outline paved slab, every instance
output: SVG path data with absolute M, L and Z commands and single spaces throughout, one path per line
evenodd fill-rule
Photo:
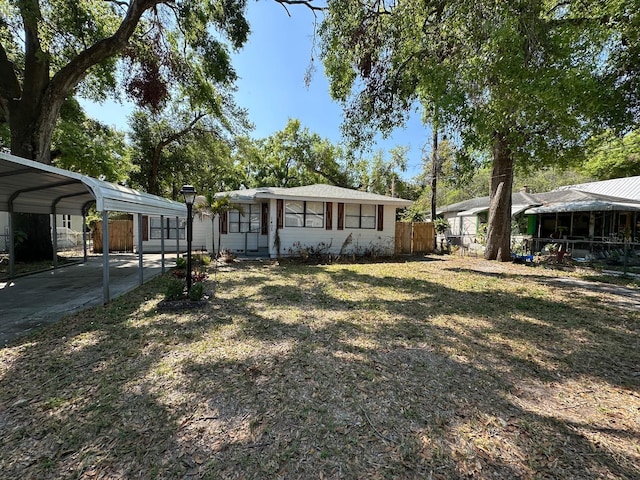
M 103 299 L 102 268 L 102 256 L 88 258 L 87 262 L 16 278 L 6 282 L 0 282 L 0 347 L 38 327 L 52 323 L 69 314 L 102 304 Z M 110 254 L 110 296 L 114 298 L 138 287 L 138 256 L 134 254 Z M 161 273 L 161 254 L 144 254 L 143 274 L 144 282 Z M 174 266 L 175 260 L 172 256 L 165 255 L 165 264 L 167 268 Z

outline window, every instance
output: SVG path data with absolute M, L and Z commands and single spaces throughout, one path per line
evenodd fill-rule
M 230 210 L 228 216 L 228 233 L 244 233 L 248 232 L 255 233 L 259 232 L 260 226 L 261 206 L 256 204 L 252 204 L 244 206 L 242 215 L 239 210 Z
M 285 226 L 290 227 L 324 228 L 324 206 L 323 202 L 300 201 L 286 201 L 285 206 Z
M 180 240 L 185 238 L 186 219 L 179 219 L 178 223 L 175 218 L 166 218 L 164 218 L 164 239 L 177 239 L 179 234 Z M 149 219 L 150 223 L 149 231 L 150 230 L 150 239 L 160 239 L 162 235 L 161 221 L 161 217 L 152 217 Z
M 352 204 L 345 204 L 345 227 L 355 229 L 374 229 L 376 222 L 376 205 Z
M 71 215 L 62 215 L 62 227 L 64 227 L 70 229 L 71 229 Z

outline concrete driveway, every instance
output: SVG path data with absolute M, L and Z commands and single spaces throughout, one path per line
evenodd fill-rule
M 103 298 L 102 271 L 102 256 L 88 258 L 86 263 L 74 265 L 21 277 L 0 283 L 0 347 L 40 326 L 52 323 L 69 314 L 102 304 Z M 110 296 L 114 298 L 138 287 L 138 258 L 136 254 L 110 254 Z M 144 254 L 143 272 L 144 282 L 161 273 L 161 254 Z M 175 265 L 175 256 L 165 255 L 165 266 L 168 268 Z

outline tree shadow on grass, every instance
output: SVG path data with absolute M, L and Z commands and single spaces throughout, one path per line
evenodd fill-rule
M 438 284 L 419 272 L 408 278 L 347 266 L 338 268 L 282 268 L 281 275 L 266 275 L 258 269 L 244 271 L 238 281 L 222 282 L 217 296 L 208 308 L 196 313 L 158 314 L 145 303 L 157 296 L 151 284 L 108 306 L 74 316 L 23 341 L 2 358 L 5 372 L 0 381 L 0 468 L 8 477 L 75 478 L 89 477 L 132 478 L 315 478 L 321 473 L 326 478 L 557 478 L 638 477 L 633 457 L 610 442 L 599 445 L 586 429 L 630 443 L 638 436 L 633 426 L 614 426 L 571 420 L 574 403 L 545 412 L 543 395 L 550 395 L 565 382 L 581 382 L 585 376 L 621 391 L 638 388 L 623 372 L 638 361 L 638 329 L 627 335 L 610 320 L 602 320 L 594 306 L 539 299 L 532 304 L 525 291 L 514 294 L 502 283 L 463 290 Z

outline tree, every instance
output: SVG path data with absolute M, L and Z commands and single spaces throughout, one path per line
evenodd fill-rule
M 299 120 L 290 119 L 284 129 L 263 140 L 257 142 L 257 150 L 245 161 L 247 177 L 253 179 L 250 186 L 265 186 L 292 187 L 316 183 L 327 183 L 348 188 L 353 185 L 353 180 L 346 165 L 342 160 L 342 150 L 328 140 L 302 127 Z
M 54 166 L 113 182 L 126 182 L 131 172 L 134 168 L 130 158 L 130 152 L 125 141 L 125 134 L 88 117 L 77 101 L 70 98 L 62 107 L 58 124 L 53 132 L 51 158 Z
M 634 130 L 621 137 L 616 135 L 611 130 L 590 139 L 587 159 L 584 165 L 585 171 L 596 179 L 601 180 L 640 175 L 640 130 Z
M 447 124 L 459 130 L 464 146 L 490 152 L 492 160 L 490 187 L 491 201 L 485 258 L 505 261 L 510 259 L 511 197 L 514 168 L 517 162 L 541 165 L 561 162 L 579 155 L 585 135 L 624 102 L 614 89 L 613 80 L 600 73 L 593 61 L 618 46 L 602 11 L 587 12 L 570 2 L 551 3 L 540 0 L 525 0 L 509 2 L 446 0 L 431 1 L 379 2 L 336 0 L 330 2 L 321 30 L 322 57 L 331 85 L 331 94 L 345 105 L 347 134 L 366 142 L 377 130 L 385 133 L 403 123 L 415 104 L 420 102 L 426 110 L 441 113 Z
M 202 98 L 216 97 L 215 84 L 233 82 L 235 75 L 231 67 L 226 42 L 238 49 L 247 39 L 249 27 L 244 17 L 245 0 L 196 1 L 174 2 L 163 0 L 56 2 L 49 0 L 26 0 L 18 2 L 0 0 L 0 105 L 2 116 L 9 127 L 11 153 L 45 163 L 51 163 L 50 148 L 54 128 L 64 101 L 77 92 L 94 99 L 102 99 L 117 89 L 117 77 L 122 76 L 128 96 L 142 104 L 157 108 L 161 107 L 170 90 L 169 85 L 184 83 L 201 88 L 191 88 L 190 92 Z M 38 219 L 29 216 L 21 222 L 31 232 L 28 251 L 36 258 L 48 257 L 51 251 L 48 220 L 47 216 Z

